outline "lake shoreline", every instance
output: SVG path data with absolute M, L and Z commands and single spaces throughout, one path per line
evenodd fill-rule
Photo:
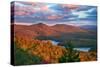
M 88 47 L 75 47 L 74 50 L 86 52 L 90 52 L 88 51 L 92 48 Z M 60 42 L 52 40 L 50 40 L 53 45 L 58 45 Z M 64 47 L 63 45 L 62 47 Z

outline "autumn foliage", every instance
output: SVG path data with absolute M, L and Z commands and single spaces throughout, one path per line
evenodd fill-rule
M 30 54 L 38 56 L 42 58 L 45 64 L 46 63 L 58 63 L 58 59 L 64 54 L 65 51 L 66 53 L 66 50 L 60 46 L 52 45 L 53 44 L 49 41 L 51 40 L 40 40 L 42 41 L 34 39 L 29 39 L 28 37 L 24 36 L 19 36 L 21 37 L 17 36 L 15 38 L 15 41 L 19 47 L 25 51 L 26 51 Z
M 33 55 L 30 57 L 31 59 L 31 57 L 34 59 L 38 58 L 38 57 L 41 58 L 42 62 L 41 60 L 41 63 L 46 63 L 44 64 L 49 63 L 54 63 L 67 62 L 72 61 L 76 62 L 77 59 L 80 61 L 92 61 L 97 60 L 96 57 L 97 57 L 96 52 L 91 51 L 93 52 L 81 52 L 81 51 L 77 53 L 78 52 L 74 52 L 73 48 L 66 49 L 68 48 L 65 47 L 65 48 L 61 46 L 55 45 L 52 44 L 50 40 L 41 40 L 33 39 L 27 36 L 19 36 L 21 35 L 17 36 L 18 35 L 14 36 L 14 42 L 15 44 L 14 45 L 21 49 L 22 50 L 23 50 L 22 54 L 26 52 L 28 55 Z M 32 63 L 29 64 L 35 64 L 37 63 L 30 61 L 32 60 L 28 61 L 30 60 L 27 61 Z M 35 56 L 35 58 L 32 57 L 33 56 Z M 72 58 L 75 56 L 76 58 Z M 69 44 L 64 45 L 66 46 L 67 45 Z M 69 46 L 71 46 L 70 43 Z M 16 58 L 15 60 L 17 61 Z M 40 61 L 39 59 L 37 60 Z M 19 51 L 18 53 L 20 53 Z M 29 56 L 27 57 L 29 58 Z

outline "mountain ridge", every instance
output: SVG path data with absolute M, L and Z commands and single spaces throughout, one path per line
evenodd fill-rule
M 36 37 L 36 36 L 56 36 L 56 35 L 59 36 L 59 35 L 62 35 L 63 33 L 75 33 L 75 32 L 84 32 L 84 33 L 87 33 L 87 31 L 83 29 L 79 28 L 80 27 L 72 26 L 72 25 L 66 25 L 66 24 L 56 24 L 57 25 L 50 26 L 43 23 L 34 24 L 26 26 L 26 25 L 16 25 L 16 24 L 14 24 L 14 30 L 16 35 L 17 35 L 17 34 L 19 35 L 20 34 L 21 35 L 21 34 L 26 34 L 26 36 L 30 36 L 31 37 L 33 36 L 33 37 Z M 20 33 L 18 34 L 18 33 Z

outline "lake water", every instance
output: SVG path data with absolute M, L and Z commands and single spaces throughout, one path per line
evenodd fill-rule
M 74 50 L 83 51 L 83 52 L 87 52 L 91 49 L 90 48 L 86 47 L 85 48 L 79 47 L 78 48 L 74 48 Z M 51 40 L 52 44 L 54 45 L 58 45 L 59 42 L 57 41 Z
M 58 45 L 59 42 L 52 40 L 51 41 L 53 45 Z
M 87 52 L 91 49 L 89 48 L 83 48 L 79 47 L 81 48 L 74 48 L 74 50 L 82 51 Z

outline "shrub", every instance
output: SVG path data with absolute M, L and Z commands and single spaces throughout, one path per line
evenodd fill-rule
M 39 64 L 43 61 L 42 60 L 40 57 L 33 55 L 30 54 L 26 51 L 25 51 L 17 46 L 18 45 L 14 45 L 14 50 L 15 54 L 14 52 L 15 65 L 21 65 L 34 64 Z

